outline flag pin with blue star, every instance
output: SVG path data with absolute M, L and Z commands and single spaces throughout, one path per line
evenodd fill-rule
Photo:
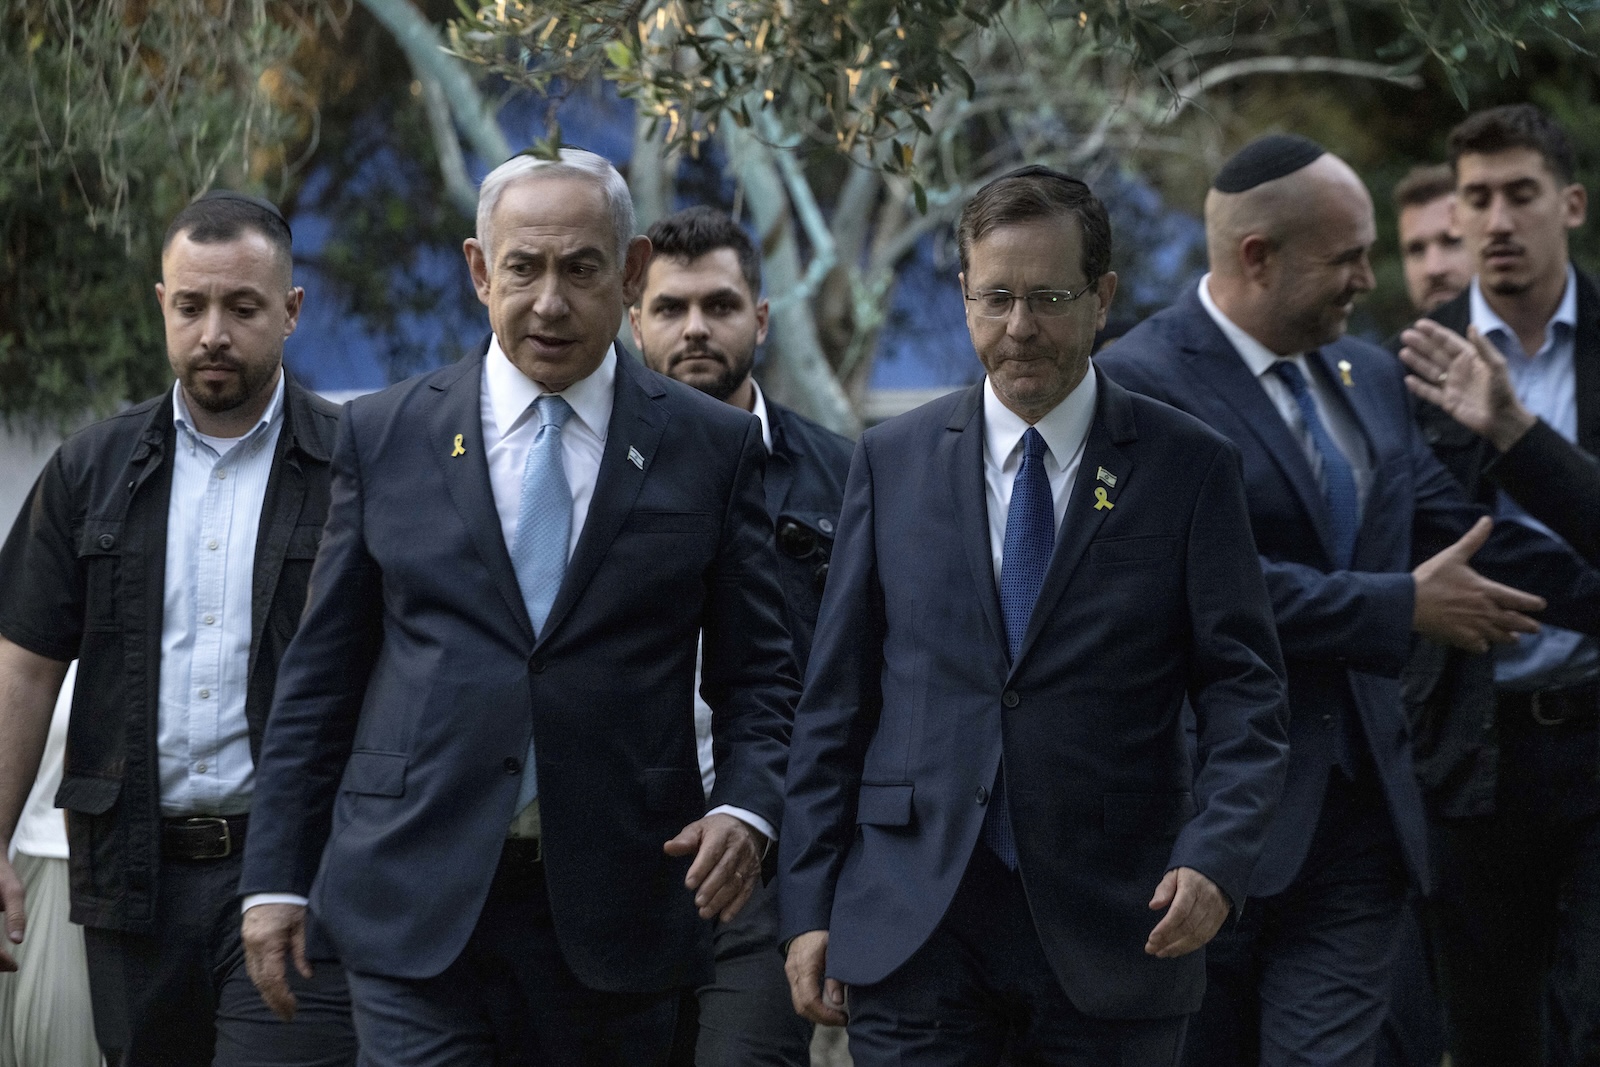
M 636 447 L 630 446 L 628 453 L 628 459 L 640 470 L 644 470 L 644 459 L 642 455 Z
M 1117 477 L 1102 466 L 1098 468 L 1096 477 L 1098 481 L 1102 481 L 1112 488 L 1116 487 Z

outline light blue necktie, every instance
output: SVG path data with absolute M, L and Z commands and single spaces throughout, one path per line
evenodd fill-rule
M 1015 664 L 1053 553 L 1055 537 L 1053 495 L 1042 461 L 1047 446 L 1036 429 L 1031 427 L 1023 435 L 1024 455 L 1012 488 L 1003 543 L 1000 583 L 1000 598 L 1011 660 Z M 1003 760 L 988 806 L 983 827 L 983 839 L 1008 869 L 1015 870 L 1018 862 L 1006 796 Z
M 1280 359 L 1271 368 L 1289 388 L 1301 412 L 1306 428 L 1321 459 L 1321 482 L 1328 513 L 1335 567 L 1342 570 L 1351 566 L 1359 522 L 1359 499 L 1354 473 L 1349 460 L 1328 431 L 1320 416 L 1305 376 L 1296 364 L 1286 359 Z
M 516 530 L 510 555 L 535 635 L 541 635 L 565 574 L 572 523 L 572 496 L 564 469 L 561 433 L 564 424 L 574 411 L 561 396 L 543 395 L 536 402 L 539 426 L 525 462 Z M 530 737 L 516 809 L 519 813 L 537 796 L 537 777 L 533 741 Z

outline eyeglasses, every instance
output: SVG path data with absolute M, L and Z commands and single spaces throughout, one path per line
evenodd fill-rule
M 1013 302 L 1023 300 L 1031 314 L 1042 317 L 1054 317 L 1066 314 L 1070 308 L 1071 304 L 1093 288 L 1092 281 L 1077 290 L 1037 290 L 1024 294 L 1015 294 L 1004 289 L 984 290 L 965 296 L 966 300 L 975 304 L 978 317 L 993 319 L 1009 318 Z

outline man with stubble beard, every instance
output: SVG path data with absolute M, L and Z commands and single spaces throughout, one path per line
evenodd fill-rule
M 653 251 L 640 302 L 629 311 L 634 340 L 648 366 L 757 417 L 769 455 L 765 478 L 766 502 L 776 528 L 779 578 L 785 592 L 786 618 L 802 672 L 810 649 L 853 445 L 847 440 L 767 398 L 751 375 L 755 353 L 768 331 L 768 302 L 761 296 L 760 255 L 744 231 L 722 211 L 696 206 L 656 222 L 647 232 Z M 777 895 L 770 886 L 757 889 L 742 913 L 729 922 L 716 924 L 716 978 L 698 990 L 699 1025 L 693 1062 L 700 1067 L 805 1067 L 809 1062 L 811 1024 L 793 1011 L 777 942 Z M 703 784 L 708 796 L 715 779 L 710 730 L 711 710 L 697 695 L 695 705 Z
M 344 974 L 332 961 L 292 977 L 302 1010 L 291 1023 L 275 1020 L 256 995 L 243 963 L 237 893 L 261 743 L 280 660 L 298 623 L 330 496 L 330 458 L 339 411 L 296 383 L 282 367 L 283 343 L 297 325 L 304 291 L 292 284 L 291 231 L 275 206 L 253 197 L 217 190 L 180 211 L 166 233 L 157 290 L 176 386 L 70 437 L 46 466 L 0 555 L 0 841 L 9 839 L 38 767 L 54 703 L 70 660 L 80 660 L 57 805 L 67 810 L 73 920 L 84 926 L 96 1035 L 109 1063 L 166 1067 L 262 1064 L 343 1066 L 357 1057 Z M 25 936 L 25 894 L 10 865 L 0 859 L 0 894 L 12 943 Z M 0 969 L 16 965 L 0 950 Z
M 1290 717 L 1288 779 L 1240 915 L 1210 948 L 1205 1001 L 1189 1030 L 1186 1064 L 1367 1067 L 1388 1002 L 1396 929 L 1410 882 L 1429 885 L 1427 834 L 1398 680 L 1416 634 L 1479 652 L 1538 629 L 1531 617 L 1546 601 L 1500 582 L 1524 584 L 1550 600 L 1549 619 L 1563 625 L 1595 625 L 1597 577 L 1561 546 L 1516 523 L 1492 526 L 1431 453 L 1412 417 L 1401 364 L 1378 347 L 1344 336 L 1354 300 L 1375 284 L 1367 257 L 1376 235 L 1371 197 L 1352 167 L 1305 138 L 1272 134 L 1243 147 L 1219 172 L 1204 205 L 1211 272 L 1181 299 L 1125 336 L 1097 362 L 1111 378 L 1196 415 L 1240 447 L 1253 532 L 1286 660 Z

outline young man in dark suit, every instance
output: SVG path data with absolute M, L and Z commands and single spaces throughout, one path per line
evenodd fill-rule
M 647 366 L 758 417 L 768 455 L 765 496 L 776 531 L 778 577 L 785 594 L 786 616 L 800 670 L 804 672 L 826 576 L 852 449 L 851 442 L 767 398 L 751 374 L 757 347 L 766 339 L 769 303 L 761 294 L 760 255 L 745 232 L 725 212 L 696 206 L 656 222 L 647 231 L 653 251 L 640 300 L 629 312 L 633 338 Z M 776 936 L 777 899 L 774 887 L 757 888 L 742 913 L 730 923 L 719 923 L 716 932 L 716 976 L 698 991 L 698 1036 L 691 1059 L 699 1067 L 808 1067 L 811 1024 L 792 1010 Z M 704 787 L 709 795 L 716 778 L 710 732 L 710 707 L 695 700 Z
M 1377 347 L 1343 336 L 1354 299 L 1374 286 L 1367 256 L 1376 234 L 1370 195 L 1350 166 L 1304 138 L 1274 135 L 1242 148 L 1220 171 L 1205 203 L 1210 273 L 1176 303 L 1133 330 L 1098 360 L 1114 380 L 1197 415 L 1240 447 L 1254 532 L 1289 670 L 1290 764 L 1284 795 L 1251 880 L 1243 919 L 1218 939 L 1209 962 L 1207 1000 L 1192 1030 L 1186 1063 L 1231 1067 L 1238 1062 L 1366 1067 L 1387 1007 L 1395 930 L 1410 881 L 1428 885 L 1428 836 L 1397 682 L 1416 633 L 1478 651 L 1538 628 L 1526 613 L 1541 610 L 1545 601 L 1480 575 L 1468 565 L 1492 527 L 1428 450 L 1413 420 L 1398 361 Z M 1559 546 L 1529 530 L 1498 529 L 1480 560 L 1499 580 L 1538 579 L 1542 592 L 1564 597 L 1550 615 L 1571 621 L 1596 616 L 1596 575 Z
M 168 229 L 157 286 L 175 387 L 71 436 L 46 466 L 0 557 L 0 840 L 8 840 L 37 769 L 54 702 L 70 660 L 79 659 L 59 803 L 67 811 L 73 920 L 83 925 L 97 1038 L 111 1064 L 193 1067 L 274 1063 L 326 1067 L 355 1063 L 356 1050 L 343 974 L 335 962 L 293 982 L 306 1010 L 290 1025 L 271 1017 L 254 993 L 241 961 L 237 895 L 244 847 L 256 826 L 261 746 L 280 661 L 305 604 L 309 574 L 330 498 L 330 459 L 339 411 L 296 383 L 282 367 L 283 342 L 296 328 L 304 292 L 292 282 L 291 234 L 275 205 L 219 189 L 181 210 Z M 9 863 L 0 859 L 0 894 L 12 938 L 24 936 L 24 899 Z
M 246 853 L 245 944 L 262 994 L 282 1012 L 294 1010 L 282 979 L 304 936 L 307 906 L 348 967 L 363 1057 L 374 1064 L 662 1065 L 671 1049 L 681 992 L 710 978 L 712 917 L 732 920 L 752 890 L 781 808 L 781 779 L 796 682 L 760 479 L 767 458 L 756 419 L 644 368 L 612 341 L 644 278 L 650 242 L 633 234 L 632 202 L 620 174 L 598 155 L 566 148 L 557 162 L 520 155 L 487 176 L 466 261 L 494 331 L 485 354 L 352 403 L 334 455 L 333 502 L 303 626 L 287 656 L 260 767 L 260 807 L 272 817 Z M 719 770 L 708 804 L 697 769 L 692 697 L 698 646 Z
M 1598 706 L 1600 702 L 1600 644 L 1590 637 L 1552 627 L 1488 658 L 1454 658 L 1442 664 L 1420 696 L 1423 720 L 1431 726 L 1434 769 L 1430 798 L 1439 838 L 1439 880 L 1434 927 L 1455 1062 L 1465 1067 L 1600 1061 L 1600 809 Z M 1507 456 L 1429 401 L 1419 410 L 1421 424 L 1434 452 L 1469 494 L 1504 524 L 1543 528 L 1512 499 L 1533 487 L 1525 469 L 1532 450 L 1554 457 L 1552 470 L 1577 458 L 1559 442 L 1600 449 L 1600 289 L 1570 262 L 1568 234 L 1586 220 L 1586 189 L 1574 179 L 1575 158 L 1568 134 L 1543 111 L 1523 103 L 1472 114 L 1450 133 L 1448 147 L 1456 181 L 1455 222 L 1476 259 L 1477 276 L 1466 293 L 1430 313 L 1436 323 L 1401 335 L 1409 346 L 1457 340 L 1471 329 L 1498 349 L 1515 396 L 1540 428 Z
M 1204 946 L 1241 901 L 1281 784 L 1286 757 L 1282 667 L 1250 532 L 1235 449 L 1194 419 L 1126 391 L 1092 369 L 1088 355 L 1116 288 L 1105 207 L 1080 180 L 1033 166 L 989 183 L 963 211 L 958 231 L 967 322 L 986 380 L 866 432 L 857 448 L 790 760 L 779 868 L 782 927 L 794 1004 L 816 1022 L 848 1022 L 855 1064 L 995 1064 L 1008 1053 L 1016 1063 L 1171 1065 L 1204 986 Z M 1186 702 L 1198 722 L 1199 762 L 1191 761 L 1183 727 Z

